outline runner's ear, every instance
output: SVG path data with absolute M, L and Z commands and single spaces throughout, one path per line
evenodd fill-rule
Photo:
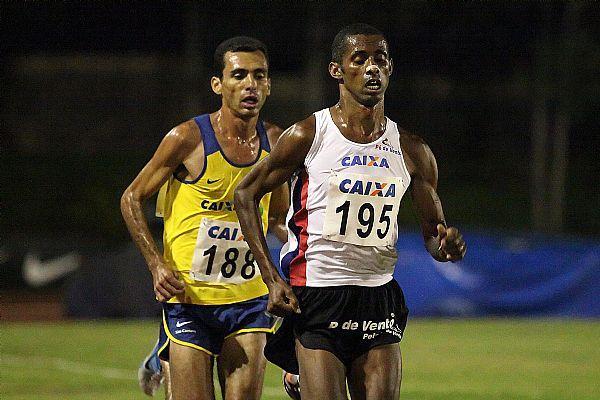
M 214 75 L 211 79 L 211 87 L 214 93 L 218 95 L 221 95 L 222 93 L 222 84 L 221 79 L 215 76 Z
M 340 80 L 342 79 L 342 71 L 341 67 L 338 63 L 334 62 L 330 62 L 329 67 L 329 72 L 331 76 L 335 79 Z

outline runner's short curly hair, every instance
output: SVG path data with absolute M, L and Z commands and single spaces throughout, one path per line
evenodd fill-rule
M 363 23 L 356 23 L 347 26 L 341 29 L 334 38 L 331 49 L 331 61 L 341 64 L 344 53 L 346 51 L 347 37 L 355 35 L 379 35 L 385 38 L 384 34 L 378 29 L 370 25 Z

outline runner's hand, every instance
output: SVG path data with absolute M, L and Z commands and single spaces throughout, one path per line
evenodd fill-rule
M 277 316 L 284 317 L 289 314 L 294 313 L 300 313 L 300 309 L 298 301 L 291 288 L 286 282 L 281 279 L 277 279 L 276 281 L 268 285 L 269 295 L 267 307 L 267 311 L 272 314 Z
M 439 255 L 442 260 L 455 262 L 463 259 L 466 252 L 466 244 L 457 228 L 451 227 L 446 228 L 442 223 L 437 225 L 438 236 L 437 238 L 440 244 L 438 251 L 439 251 Z
M 156 298 L 159 302 L 164 302 L 176 295 L 184 292 L 184 283 L 179 280 L 178 274 L 163 263 L 156 266 L 152 271 L 153 285 Z

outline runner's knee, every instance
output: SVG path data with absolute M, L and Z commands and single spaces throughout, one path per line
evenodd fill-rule
M 259 400 L 261 396 L 262 381 L 259 385 L 257 382 L 245 382 L 239 385 L 238 385 L 232 390 L 226 390 L 225 400 Z

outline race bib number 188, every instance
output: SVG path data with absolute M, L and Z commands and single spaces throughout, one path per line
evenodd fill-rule
M 201 223 L 192 261 L 190 276 L 193 280 L 234 284 L 244 283 L 260 274 L 251 252 L 243 237 L 239 223 L 215 220 L 204 218 Z
M 365 246 L 384 246 L 393 245 L 395 240 L 395 226 L 401 199 L 406 189 L 402 178 L 396 177 L 379 177 L 343 172 L 332 171 L 329 182 L 326 211 L 322 237 L 329 240 Z

